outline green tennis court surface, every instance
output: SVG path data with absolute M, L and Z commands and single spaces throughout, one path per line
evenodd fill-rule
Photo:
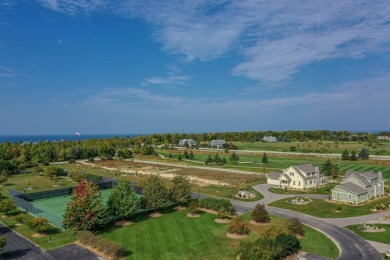
M 42 212 L 41 213 L 37 213 L 38 216 L 46 218 L 50 221 L 50 219 L 53 223 L 53 218 L 57 218 L 57 223 L 61 223 L 62 223 L 66 208 L 68 201 L 69 203 L 73 195 L 70 195 L 66 196 L 62 196 L 49 198 L 38 200 L 36 200 L 32 202 L 35 208 L 39 208 Z M 111 192 L 111 189 L 106 189 L 101 191 L 103 199 L 104 202 L 108 202 L 107 201 Z

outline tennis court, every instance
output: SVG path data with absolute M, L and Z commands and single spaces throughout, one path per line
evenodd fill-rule
M 34 215 L 48 219 L 50 222 L 60 228 L 62 227 L 63 217 L 65 213 L 66 207 L 68 202 L 70 202 L 72 195 L 62 196 L 48 198 L 44 199 L 36 200 L 32 202 L 34 206 L 38 211 Z M 111 192 L 111 189 L 101 190 L 102 197 L 104 202 L 108 202 L 107 201 Z

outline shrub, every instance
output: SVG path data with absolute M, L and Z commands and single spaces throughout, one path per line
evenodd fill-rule
M 270 220 L 269 214 L 265 208 L 265 206 L 260 204 L 256 204 L 254 211 L 252 213 L 252 218 L 255 222 L 260 223 L 268 223 Z
M 190 202 L 190 203 L 188 207 L 188 210 L 191 215 L 195 215 L 197 213 L 198 207 L 198 203 L 197 201 L 194 201 Z
M 205 198 L 207 199 L 200 200 L 199 203 L 199 207 L 203 207 L 204 208 L 213 210 L 217 211 L 220 210 L 221 206 L 223 208 L 232 215 L 236 214 L 235 213 L 235 209 L 231 202 L 229 200 L 225 199 L 217 200 L 219 199 L 209 198 Z
M 5 199 L 0 202 L 0 211 L 5 213 L 7 215 L 16 210 L 17 208 L 16 204 L 10 199 Z
M 7 243 L 6 237 L 4 236 L 0 236 L 0 252 L 3 250 Z
M 250 233 L 250 229 L 248 228 L 247 224 L 243 222 L 241 217 L 239 216 L 235 216 L 229 224 L 228 227 L 228 233 L 230 233 L 240 235 L 246 235 Z
M 229 219 L 230 217 L 230 213 L 225 209 L 222 207 L 218 210 L 217 217 L 220 219 Z
M 72 180 L 76 182 L 80 182 L 81 180 L 85 178 L 84 174 L 82 174 L 78 172 L 74 171 L 70 171 L 69 176 Z
M 119 259 L 124 257 L 125 255 L 125 248 L 122 246 L 112 243 L 112 242 L 97 236 L 92 233 L 93 232 L 87 231 L 81 231 L 77 232 L 77 239 L 78 239 L 80 243 L 84 244 L 84 245 L 92 247 L 105 254 L 113 258 L 114 259 Z
M 298 218 L 292 218 L 287 221 L 287 225 L 288 233 L 291 235 L 299 235 L 303 236 L 304 234 L 304 227 L 303 225 Z
M 0 175 L 0 184 L 1 184 L 7 181 L 7 177 L 2 175 Z
M 31 220 L 28 224 L 30 228 L 39 233 L 44 233 L 48 232 L 51 228 L 50 224 L 49 223 L 45 218 L 39 217 Z
M 24 223 L 24 222 L 26 219 L 26 214 L 22 213 L 20 214 L 17 215 L 17 217 L 16 215 L 14 219 L 19 223 Z
M 89 157 L 88 160 L 88 162 L 94 162 L 94 157 Z

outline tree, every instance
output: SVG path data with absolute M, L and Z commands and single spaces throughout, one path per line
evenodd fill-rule
M 190 150 L 189 157 L 189 159 L 194 159 L 194 155 L 192 151 L 193 150 Z
M 268 162 L 268 158 L 265 152 L 262 157 L 262 162 L 263 164 L 267 164 Z
M 189 159 L 189 154 L 187 150 L 184 150 L 183 154 L 186 159 Z
M 250 233 L 250 229 L 248 227 L 246 223 L 244 223 L 241 217 L 242 216 L 235 216 L 229 224 L 227 229 L 228 233 L 230 233 L 240 235 L 246 235 Z
M 237 163 L 239 160 L 239 156 L 234 152 L 233 152 L 229 159 L 231 161 L 234 163 Z
M 3 182 L 7 182 L 7 177 L 2 175 L 0 175 L 0 184 L 5 183 Z
M 147 207 L 156 211 L 158 209 L 164 207 L 168 205 L 170 201 L 169 198 L 169 191 L 164 185 L 163 181 L 161 177 L 157 175 L 152 175 L 147 181 L 144 187 L 143 192 Z
M 59 175 L 63 174 L 64 170 L 63 168 L 52 166 L 50 166 L 46 168 L 45 173 L 46 177 L 50 178 L 52 180 L 54 176 L 61 176 Z
M 182 161 L 182 157 L 180 153 L 178 156 L 178 160 L 181 161 Z
M 345 149 L 342 154 L 341 158 L 343 159 L 341 160 L 349 160 L 350 158 L 349 152 Z
M 136 213 L 140 206 L 140 198 L 136 195 L 135 190 L 133 185 L 125 179 L 121 178 L 118 182 L 114 189 L 113 188 L 107 202 L 108 210 L 112 216 L 114 216 L 119 219 L 128 219 Z
M 359 152 L 358 157 L 361 159 L 369 159 L 369 152 L 366 148 L 362 148 Z
M 5 199 L 0 202 L 0 211 L 5 213 L 7 215 L 13 211 L 17 209 L 15 202 L 10 199 Z
M 0 252 L 3 250 L 7 243 L 6 237 L 4 236 L 0 236 Z
M 298 235 L 303 236 L 304 234 L 304 226 L 300 221 L 298 218 L 292 218 L 287 221 L 287 225 L 288 233 L 295 236 Z
M 78 230 L 95 230 L 100 228 L 108 223 L 107 207 L 104 205 L 101 193 L 96 185 L 89 181 L 83 178 L 78 184 L 76 188 L 74 189 L 72 197 L 66 208 L 63 224 L 65 228 L 74 228 Z
M 30 228 L 39 233 L 46 233 L 51 230 L 51 227 L 49 223 L 45 218 L 39 217 L 31 220 L 28 224 Z
M 180 205 L 185 204 L 187 204 L 191 197 L 190 195 L 191 189 L 190 182 L 188 178 L 184 176 L 176 175 L 173 179 L 173 185 L 170 190 L 172 200 L 176 203 Z
M 264 205 L 260 204 L 256 204 L 254 211 L 252 213 L 252 218 L 255 222 L 260 223 L 267 223 L 270 221 L 270 217 Z
M 123 149 L 119 149 L 117 152 L 117 156 L 122 159 L 127 159 L 132 157 L 132 151 L 126 148 L 121 148 Z
M 351 152 L 350 159 L 352 161 L 356 161 L 357 160 L 357 156 L 355 151 L 354 150 Z
M 337 178 L 339 174 L 339 168 L 337 164 L 335 164 L 333 165 L 332 178 Z
M 324 175 L 328 176 L 332 175 L 333 169 L 334 168 L 332 163 L 329 158 L 328 160 L 327 158 L 326 162 L 321 165 L 321 171 Z

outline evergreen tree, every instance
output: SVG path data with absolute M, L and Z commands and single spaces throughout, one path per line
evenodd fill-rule
M 222 163 L 224 166 L 227 162 L 226 158 L 224 156 L 222 159 Z
M 187 160 L 189 158 L 189 154 L 187 150 L 184 150 L 184 156 Z
M 362 148 L 359 152 L 358 157 L 361 159 L 369 159 L 369 152 L 366 148 Z
M 180 153 L 178 156 L 178 160 L 181 161 L 182 159 L 182 157 Z
M 339 174 L 339 168 L 337 164 L 335 164 L 333 165 L 332 178 L 337 178 Z
M 267 223 L 270 221 L 270 217 L 264 205 L 260 204 L 256 204 L 254 211 L 252 213 L 252 218 L 255 222 L 260 223 Z
M 234 163 L 237 163 L 239 160 L 239 156 L 234 152 L 233 152 L 229 159 L 231 161 Z
M 125 180 L 127 179 L 122 178 L 118 182 L 114 189 L 113 188 L 107 202 L 108 209 L 111 215 L 119 219 L 128 219 L 136 213 L 140 206 L 140 198 L 136 194 L 133 185 L 129 182 Z
M 169 196 L 170 195 L 168 190 L 165 186 L 161 177 L 157 175 L 152 175 L 147 181 L 144 187 L 143 192 L 144 198 L 146 202 L 146 204 L 149 209 L 153 209 L 156 211 L 160 208 L 164 207 L 168 205 L 170 201 Z
M 107 207 L 104 205 L 101 193 L 96 185 L 89 181 L 82 179 L 78 184 L 76 188 L 74 189 L 72 197 L 66 208 L 63 224 L 65 228 L 74 228 L 78 230 L 96 230 L 104 226 L 108 222 Z
M 341 160 L 349 160 L 350 158 L 349 152 L 345 149 L 342 154 L 341 158 L 343 159 Z
M 191 197 L 190 195 L 191 191 L 191 186 L 188 178 L 184 176 L 176 175 L 173 179 L 173 185 L 170 190 L 171 196 L 173 201 L 179 205 L 188 203 Z
M 189 159 L 194 159 L 194 155 L 192 151 L 193 150 L 190 150 L 189 157 Z
M 262 162 L 263 164 L 267 164 L 268 162 L 268 158 L 266 154 L 267 153 L 264 153 L 262 158 Z
M 350 159 L 352 161 L 356 161 L 357 160 L 357 156 L 355 151 L 354 150 L 351 152 Z
M 321 165 L 321 171 L 324 175 L 328 176 L 332 175 L 332 174 L 334 167 L 331 161 L 329 160 L 331 159 L 327 159 L 326 162 Z

